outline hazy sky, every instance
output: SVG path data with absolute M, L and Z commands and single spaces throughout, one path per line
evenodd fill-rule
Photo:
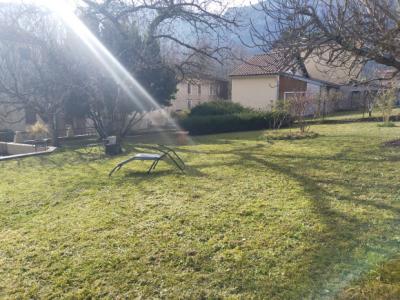
M 235 6 L 248 5 L 252 3 L 254 4 L 257 1 L 253 0 L 225 0 L 228 2 L 229 6 Z
M 256 0 L 223 0 L 227 5 L 231 7 L 234 6 L 249 5 L 250 3 L 254 3 L 258 1 Z M 11 3 L 19 1 L 17 0 L 0 0 L 0 4 L 2 2 L 6 2 Z M 52 0 L 54 1 L 58 1 L 75 2 L 80 0 Z M 30 1 L 35 2 L 41 2 L 41 0 L 30 0 Z M 29 2 L 29 0 L 27 1 Z
M 257 0 L 221 0 L 221 4 L 222 2 L 224 6 L 222 7 L 218 4 L 214 4 L 213 6 L 210 6 L 211 9 L 219 12 L 222 9 L 220 8 L 230 7 L 237 7 L 245 5 L 248 5 L 256 3 Z

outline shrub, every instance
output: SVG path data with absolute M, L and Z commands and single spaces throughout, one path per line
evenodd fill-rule
M 378 92 L 377 99 L 377 104 L 382 113 L 384 123 L 387 124 L 390 122 L 390 117 L 395 104 L 395 102 L 397 98 L 397 90 L 395 87 L 391 87 L 387 89 L 383 89 Z
M 189 116 L 180 120 L 180 125 L 191 134 L 196 135 L 219 133 L 241 131 L 246 131 L 268 129 L 275 129 L 277 125 L 286 126 L 290 125 L 291 119 L 287 113 L 281 112 L 247 112 L 238 114 L 222 115 L 198 116 Z M 283 121 L 281 122 L 277 122 L 277 118 Z
M 14 136 L 15 134 L 13 130 L 9 129 L 3 129 L 5 130 L 0 130 L 0 141 L 5 142 L 13 142 L 14 140 Z
M 47 135 L 49 132 L 48 126 L 43 122 L 39 120 L 35 124 L 30 126 L 28 129 L 29 134 L 34 138 L 41 138 L 47 136 Z
M 222 115 L 228 115 L 242 113 L 248 113 L 253 110 L 246 108 L 239 104 L 227 101 L 220 101 L 215 101 L 203 103 L 193 108 L 190 113 L 190 116 L 199 116 Z
M 316 95 L 308 92 L 300 92 L 298 93 L 294 93 L 287 101 L 287 110 L 292 114 L 296 121 L 299 127 L 301 133 L 305 133 L 309 129 L 309 125 L 307 121 L 307 117 L 311 115 L 316 101 Z
M 389 121 L 387 122 L 386 122 L 378 124 L 378 127 L 390 127 L 388 128 L 393 127 L 397 127 L 395 123 Z

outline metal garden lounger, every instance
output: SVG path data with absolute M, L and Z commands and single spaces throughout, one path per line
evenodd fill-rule
M 158 145 L 158 147 L 142 147 L 158 151 L 159 153 L 139 153 L 128 159 L 118 164 L 109 174 L 110 178 L 113 174 L 113 173 L 119 170 L 126 164 L 132 161 L 153 161 L 153 162 L 149 169 L 147 173 L 150 174 L 157 166 L 160 161 L 168 158 L 175 164 L 177 168 L 183 172 L 185 168 L 185 164 L 181 158 L 177 154 L 174 150 L 170 148 L 163 145 Z

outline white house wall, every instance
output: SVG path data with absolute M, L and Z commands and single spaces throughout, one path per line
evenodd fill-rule
M 252 77 L 246 76 L 248 77 L 232 77 L 232 102 L 239 103 L 244 106 L 259 110 L 270 110 L 274 103 L 277 99 L 278 95 L 278 76 L 272 76 Z
M 218 99 L 218 94 L 217 89 L 220 88 L 218 81 L 208 80 L 190 80 L 191 88 L 191 92 L 192 93 L 188 94 L 188 86 L 189 82 L 185 81 L 178 84 L 177 89 L 177 93 L 174 100 L 171 101 L 171 107 L 169 107 L 169 111 L 187 110 L 196 106 L 202 103 L 213 101 Z M 211 95 L 211 86 L 213 86 L 215 93 Z M 201 85 L 201 92 L 199 95 L 199 85 Z

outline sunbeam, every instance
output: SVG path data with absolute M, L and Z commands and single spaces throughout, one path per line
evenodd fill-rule
M 97 60 L 115 81 L 124 91 L 129 97 L 133 101 L 141 108 L 144 108 L 142 100 L 146 101 L 158 110 L 165 119 L 177 129 L 182 130 L 180 127 L 170 116 L 141 85 L 97 38 L 81 20 L 76 16 L 74 6 L 65 0 L 58 1 L 50 0 L 37 0 L 32 2 L 46 7 L 59 16 L 65 25 L 72 30 L 72 31 L 94 56 Z M 167 139 L 169 138 L 165 135 Z

